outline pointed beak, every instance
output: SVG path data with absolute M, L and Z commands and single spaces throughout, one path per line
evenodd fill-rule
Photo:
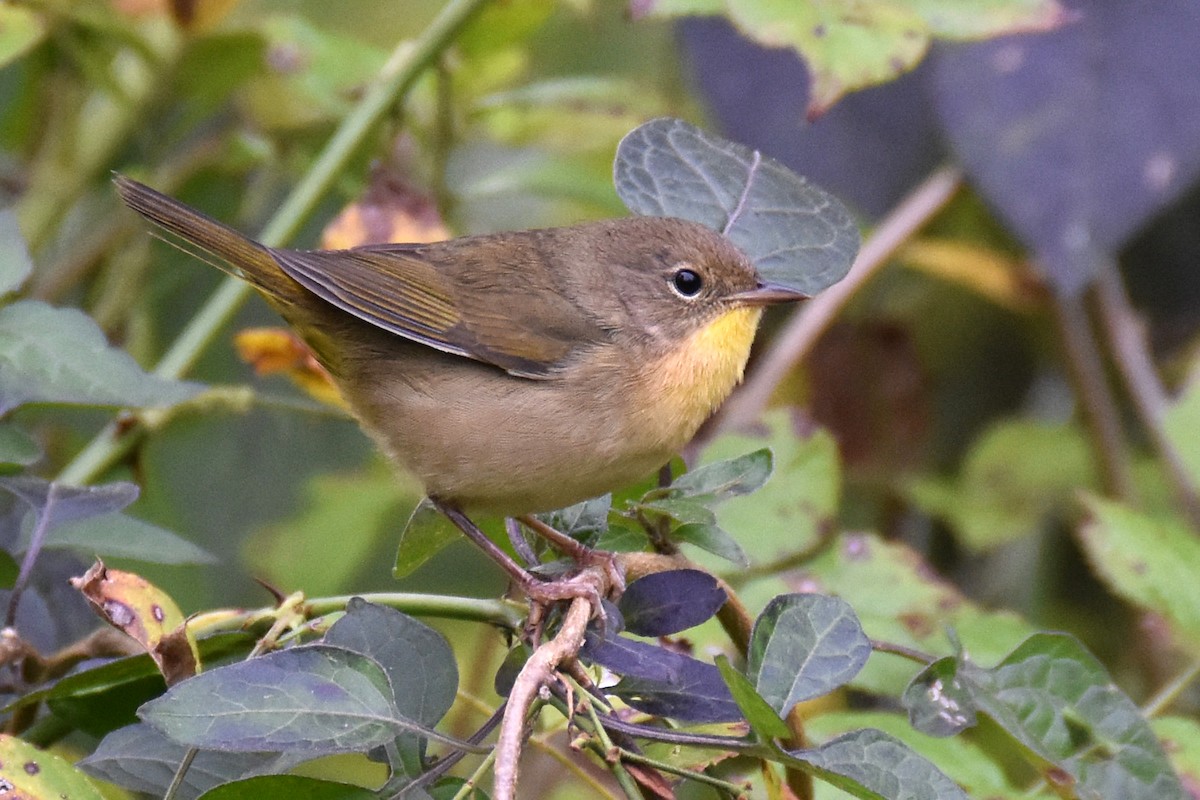
M 754 289 L 732 295 L 729 299 L 738 304 L 753 306 L 764 306 L 797 301 L 806 299 L 810 296 L 798 290 L 771 283 L 761 283 Z

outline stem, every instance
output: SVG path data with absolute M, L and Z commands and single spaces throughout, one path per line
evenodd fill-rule
M 630 800 L 640 800 L 643 796 L 636 781 L 622 762 L 620 755 L 620 749 L 612 741 L 600 720 L 595 707 L 595 700 L 576 682 L 577 689 L 583 693 L 584 702 L 589 718 L 592 722 L 593 732 L 599 742 L 601 750 L 600 757 L 608 764 L 618 784 Z M 568 707 L 568 715 L 572 711 Z M 614 759 L 613 754 L 618 754 Z
M 725 405 L 715 423 L 706 429 L 709 440 L 722 430 L 741 427 L 753 421 L 765 407 L 775 388 L 797 362 L 803 359 L 848 303 L 883 266 L 894 252 L 948 203 L 961 185 L 961 171 L 954 167 L 942 167 L 931 174 L 886 216 L 864 243 L 850 271 L 842 280 L 799 307 L 776 338 L 772 347 L 761 359 L 744 385 Z
M 393 592 L 335 596 L 306 600 L 304 605 L 309 619 L 343 610 L 352 597 L 360 597 L 369 602 L 403 611 L 412 615 L 488 623 L 510 630 L 518 630 L 526 609 L 523 605 L 503 600 L 489 600 L 414 593 Z M 196 635 L 207 635 L 224 631 L 237 631 L 272 618 L 278 607 L 271 606 L 249 611 L 216 610 L 194 615 L 188 622 L 189 629 Z
M 1118 411 L 1105 377 L 1103 364 L 1080 297 L 1067 297 L 1054 290 L 1051 295 L 1055 317 L 1063 347 L 1067 371 L 1082 409 L 1085 425 L 1090 436 L 1093 455 L 1100 467 L 1105 491 L 1109 496 L 1126 501 L 1133 500 L 1135 492 Z
M 927 666 L 937 659 L 934 656 L 900 644 L 882 640 L 871 639 L 871 648 L 875 651 L 899 656 L 915 662 L 923 666 Z
M 1157 716 L 1168 708 L 1188 686 L 1200 676 L 1200 661 L 1195 661 L 1183 672 L 1159 690 L 1142 708 L 1142 714 L 1148 718 Z
M 192 747 L 187 750 L 182 760 L 173 777 L 171 782 L 163 796 L 163 800 L 173 800 L 182 785 L 187 772 L 190 768 L 199 751 L 198 748 Z
M 453 39 L 472 16 L 485 5 L 486 0 L 451 0 L 416 42 L 404 42 L 395 49 L 375 82 L 335 133 L 303 180 L 298 184 L 263 230 L 260 241 L 269 246 L 280 246 L 296 232 L 374 127 L 391 107 L 403 98 L 422 72 Z M 154 369 L 155 375 L 176 379 L 186 373 L 251 293 L 250 287 L 237 279 L 227 278 L 181 333 Z M 71 484 L 89 483 L 128 451 L 145 432 L 140 424 L 119 431 L 115 423 L 111 423 L 61 472 L 60 479 Z
M 1136 414 L 1163 462 L 1180 507 L 1196 529 L 1200 532 L 1200 494 L 1177 447 L 1165 431 L 1164 420 L 1169 403 L 1169 397 L 1158 376 L 1151 356 L 1144 325 L 1135 313 L 1115 264 L 1109 264 L 1101 271 L 1094 285 L 1095 310 L 1106 339 L 1109 351 L 1119 372 Z

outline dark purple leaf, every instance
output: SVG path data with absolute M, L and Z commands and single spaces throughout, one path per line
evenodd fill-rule
M 1079 20 L 1049 34 L 1011 37 L 954 48 L 943 54 L 937 66 L 936 103 L 948 135 L 974 182 L 1033 252 L 1060 291 L 1076 293 L 1131 236 L 1191 184 L 1200 172 L 1200 96 L 1194 79 L 1200 72 L 1200 9 L 1193 0 L 1162 0 L 1133 4 L 1110 0 L 1079 5 Z
M 593 632 L 588 633 L 582 653 L 584 657 L 623 676 L 621 682 L 607 690 L 622 699 L 631 706 L 644 712 L 690 722 L 712 722 L 735 721 L 743 719 L 742 713 L 724 682 L 717 667 L 660 647 L 622 637 L 601 638 Z
M 699 624 L 710 618 L 726 601 L 727 595 L 712 575 L 699 570 L 686 569 L 654 573 L 635 580 L 620 599 L 619 607 L 624 616 L 625 626 L 630 632 L 645 636 L 664 636 L 676 633 Z

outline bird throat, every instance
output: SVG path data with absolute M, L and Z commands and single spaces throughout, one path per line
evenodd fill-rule
M 686 338 L 681 346 L 660 362 L 656 383 L 661 394 L 656 404 L 659 408 L 669 408 L 680 416 L 674 423 L 694 430 L 722 403 L 741 380 L 762 312 L 760 307 L 737 307 L 727 311 Z

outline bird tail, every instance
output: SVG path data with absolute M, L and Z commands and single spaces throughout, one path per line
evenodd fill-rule
M 130 208 L 166 231 L 220 259 L 222 263 L 204 259 L 209 263 L 225 272 L 248 282 L 270 299 L 286 301 L 303 294 L 304 290 L 281 269 L 269 247 L 256 242 L 232 228 L 198 211 L 139 182 L 121 175 L 114 175 L 114 182 L 121 198 Z

